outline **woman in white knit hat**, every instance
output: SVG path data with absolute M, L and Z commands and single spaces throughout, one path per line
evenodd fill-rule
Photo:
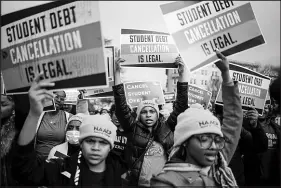
M 15 150 L 16 153 L 13 159 L 13 172 L 21 184 L 27 186 L 77 186 L 81 187 L 88 186 L 96 187 L 103 186 L 121 186 L 122 182 L 121 175 L 128 170 L 127 164 L 111 151 L 114 147 L 114 142 L 116 135 L 116 127 L 106 115 L 87 115 L 83 116 L 82 123 L 79 128 L 79 143 L 81 150 L 69 157 L 64 159 L 58 158 L 44 161 L 36 156 L 36 152 L 33 146 L 34 138 L 36 131 L 36 123 L 42 112 L 43 108 L 42 100 L 46 98 L 52 99 L 53 94 L 45 88 L 49 88 L 55 85 L 47 81 L 39 81 L 43 74 L 41 74 L 35 78 L 35 80 L 31 86 L 29 92 L 30 110 L 19 136 Z
M 208 110 L 205 110 L 201 105 L 197 104 L 193 105 L 183 113 L 178 116 L 177 123 L 174 134 L 174 145 L 169 157 L 169 161 L 165 165 L 161 173 L 151 179 L 151 187 L 181 187 L 198 186 L 205 187 L 210 186 L 214 187 L 231 186 L 237 186 L 236 181 L 232 173 L 231 169 L 227 167 L 237 146 L 242 124 L 243 114 L 239 95 L 238 84 L 233 82 L 229 73 L 229 63 L 225 57 L 219 52 L 217 50 L 217 56 L 222 60 L 216 63 L 217 67 L 221 70 L 223 80 L 222 87 L 222 96 L 224 104 L 222 126 L 218 119 Z
M 65 136 L 66 141 L 63 143 L 52 148 L 49 154 L 48 159 L 61 157 L 63 158 L 71 155 L 79 150 L 79 140 L 78 140 L 80 135 L 79 128 L 82 122 L 83 116 L 85 116 L 85 115 L 81 113 L 77 113 L 79 114 L 74 115 L 71 117 L 70 117 L 69 121 L 66 126 L 66 138 Z

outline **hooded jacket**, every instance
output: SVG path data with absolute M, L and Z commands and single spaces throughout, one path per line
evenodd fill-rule
M 185 163 L 180 163 L 172 161 L 169 161 L 165 166 L 163 171 L 156 176 L 151 179 L 151 187 L 178 187 L 182 186 L 185 187 L 189 186 L 212 187 L 220 187 L 211 173 L 217 173 L 213 171 L 215 170 L 214 165 L 208 168 L 203 168 L 193 165 Z M 222 97 L 224 105 L 223 112 L 223 119 L 221 129 L 225 138 L 226 138 L 225 146 L 219 154 L 223 156 L 223 161 L 228 165 L 234 153 L 237 146 L 242 126 L 243 114 L 239 95 L 238 86 L 237 82 L 233 82 L 236 84 L 234 86 L 230 86 L 222 85 Z
M 245 159 L 249 156 L 256 155 L 259 153 L 266 151 L 268 148 L 268 140 L 266 135 L 259 122 L 256 128 L 248 130 L 243 127 L 242 128 L 240 137 L 238 145 L 234 154 L 230 162 L 229 166 L 232 170 L 235 177 L 237 181 L 238 186 L 244 186 L 245 184 L 245 178 L 244 169 L 246 165 L 245 163 Z M 258 168 L 260 167 L 254 167 L 256 168 L 251 168 L 251 174 L 253 174 L 254 169 Z M 250 161 L 253 161 L 253 158 L 251 157 Z
M 139 121 L 133 116 L 131 110 L 127 104 L 124 89 L 124 85 L 120 84 L 115 86 L 113 86 L 113 90 L 116 107 L 116 116 L 118 120 L 123 127 L 124 131 L 132 133 L 132 142 L 128 143 L 127 148 L 131 153 L 127 155 L 128 157 L 125 156 L 126 161 L 128 161 L 130 169 L 131 167 L 130 185 L 138 185 L 138 183 L 144 157 L 142 155 L 145 151 L 147 146 L 150 141 L 155 141 L 161 144 L 164 148 L 164 152 L 168 155 L 168 151 L 173 145 L 173 134 L 175 127 L 177 123 L 177 116 L 181 113 L 187 109 L 188 97 L 187 92 L 188 86 L 188 82 L 177 82 L 177 95 L 174 108 L 168 119 L 165 121 L 163 121 L 159 118 L 153 128 L 153 131 L 151 132 Z
M 267 142 L 266 142 L 268 150 L 264 151 L 261 151 L 261 153 L 248 153 L 244 155 L 245 181 L 246 179 L 245 186 L 280 186 L 280 127 L 274 121 L 275 117 L 270 116 L 263 122 L 258 122 L 258 125 L 262 127 L 264 134 L 269 136 L 269 138 L 266 136 Z M 273 135 L 267 134 L 269 130 L 277 136 L 276 143 L 276 145 L 273 149 L 269 146 L 273 146 L 272 140 L 270 138 Z M 265 172 L 271 172 L 270 173 Z
M 22 146 L 17 145 L 16 148 L 17 153 L 13 160 L 13 173 L 23 185 L 30 186 L 46 186 L 50 187 L 55 186 L 75 186 L 74 179 L 77 167 L 78 155 L 79 151 L 68 158 L 63 159 L 59 159 L 43 160 L 37 156 L 31 141 L 28 145 Z M 106 160 L 106 164 L 105 179 L 106 186 L 121 186 L 122 184 L 121 175 L 128 169 L 126 163 L 121 160 L 118 156 L 110 152 Z M 84 186 L 78 184 L 79 187 Z

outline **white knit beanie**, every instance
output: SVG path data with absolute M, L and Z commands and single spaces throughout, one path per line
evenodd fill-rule
M 82 123 L 79 129 L 80 133 L 79 141 L 81 144 L 83 140 L 88 137 L 93 136 L 105 139 L 106 140 L 110 143 L 112 150 L 114 147 L 114 142 L 116 135 L 116 131 L 117 129 L 115 125 L 111 122 L 109 118 L 103 115 L 96 114 L 98 115 L 84 115 Z
M 196 104 L 192 104 L 189 108 L 179 115 L 177 119 L 177 124 L 175 128 L 174 137 L 174 147 L 179 146 L 185 141 L 193 135 L 207 133 L 212 133 L 217 134 L 223 137 L 223 133 L 221 131 L 221 127 L 220 122 L 209 110 L 205 110 L 202 105 L 201 105 L 197 103 Z
M 78 114 L 71 116 L 68 121 L 66 126 L 65 127 L 66 130 L 68 126 L 71 121 L 80 121 L 82 123 L 83 118 L 85 115 L 81 113 L 78 113 Z
M 136 113 L 137 113 L 137 120 L 139 120 L 140 116 L 140 114 L 141 110 L 145 107 L 151 107 L 155 109 L 157 113 L 157 117 L 159 118 L 159 110 L 158 105 L 155 101 L 151 100 L 143 100 L 145 101 L 141 101 L 138 106 Z

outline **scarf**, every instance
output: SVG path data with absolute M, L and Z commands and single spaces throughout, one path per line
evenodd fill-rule
M 223 187 L 238 187 L 234 176 L 231 169 L 229 168 L 225 159 L 222 153 L 220 152 L 219 151 L 217 158 L 217 159 L 213 165 L 209 167 L 205 167 L 203 168 L 192 164 L 186 163 L 176 163 L 166 164 L 162 171 L 166 171 L 169 170 L 176 171 L 180 171 L 184 172 L 189 171 L 196 171 L 204 175 L 207 175 L 214 178 L 215 182 L 222 186 Z M 178 152 L 180 147 L 177 147 L 173 148 L 169 156 L 168 161 L 170 161 L 173 156 Z

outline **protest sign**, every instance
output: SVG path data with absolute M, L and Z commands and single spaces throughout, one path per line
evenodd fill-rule
M 176 58 L 179 54 L 177 49 L 171 36 L 167 33 L 152 31 L 141 30 L 127 29 L 121 29 L 121 57 L 127 61 L 121 64 L 122 66 L 131 67 L 145 67 L 168 68 L 176 68 L 173 63 L 174 63 Z
M 77 114 L 80 113 L 84 114 L 89 115 L 88 109 L 88 105 L 89 105 L 88 99 L 78 99 L 76 105 L 76 112 Z
M 81 93 L 77 90 L 65 90 L 66 96 L 66 98 L 64 104 L 71 104 L 75 105 L 77 101 L 78 95 Z
M 190 106 L 192 104 L 198 103 L 205 107 L 206 108 L 211 100 L 212 94 L 210 91 L 203 89 L 195 85 L 188 84 L 188 105 Z
M 270 77 L 265 76 L 259 73 L 249 69 L 236 64 L 230 63 L 230 74 L 231 78 L 235 81 L 238 81 L 238 85 L 239 91 L 242 107 L 243 110 L 248 110 L 250 106 L 251 107 L 256 109 L 260 115 L 262 115 L 270 83 Z M 223 105 L 221 87 L 220 89 L 216 100 L 216 104 Z
M 168 28 L 169 32 L 172 36 L 183 59 L 192 72 L 218 60 L 214 50 L 217 49 L 225 56 L 231 55 L 242 51 L 266 43 L 263 37 L 251 6 L 250 2 L 244 1 L 178 1 L 171 3 L 160 5 L 164 19 Z
M 176 100 L 176 94 L 173 92 L 166 92 L 168 93 L 164 93 L 164 95 L 165 103 L 172 102 Z
M 125 95 L 127 100 L 127 102 L 132 108 L 137 107 L 140 102 L 144 100 L 155 100 L 155 101 L 158 105 L 162 104 L 166 104 L 165 103 L 163 92 L 161 85 L 161 83 L 157 81 L 154 82 L 150 81 L 141 81 L 139 82 L 129 82 L 124 84 L 125 91 Z
M 2 52 L 1 61 L 3 76 L 7 93 L 11 93 L 18 94 L 27 92 L 35 76 L 39 72 L 43 72 L 43 79 L 55 82 L 55 86 L 51 89 L 56 91 L 69 88 L 106 87 L 108 86 L 106 65 L 105 65 L 103 41 L 99 11 L 99 3 L 94 1 L 57 1 L 53 2 L 11 13 L 1 17 L 1 48 Z
M 84 92 L 84 98 L 88 98 L 97 97 L 96 95 L 101 94 L 110 95 L 108 96 L 113 95 L 112 86 L 114 85 L 114 81 L 110 81 L 109 83 L 109 87 L 105 88 L 93 89 L 87 89 L 85 94 Z
M 108 77 L 109 87 L 103 88 L 91 89 L 87 89 L 85 95 L 84 93 L 84 98 L 88 98 L 97 97 L 94 95 L 102 94 L 109 95 L 107 96 L 112 96 L 113 94 L 112 90 L 112 86 L 114 86 L 114 65 L 115 61 L 114 58 L 114 51 L 115 51 L 113 46 L 108 46 L 110 47 L 105 47 L 106 63 L 108 71 Z

